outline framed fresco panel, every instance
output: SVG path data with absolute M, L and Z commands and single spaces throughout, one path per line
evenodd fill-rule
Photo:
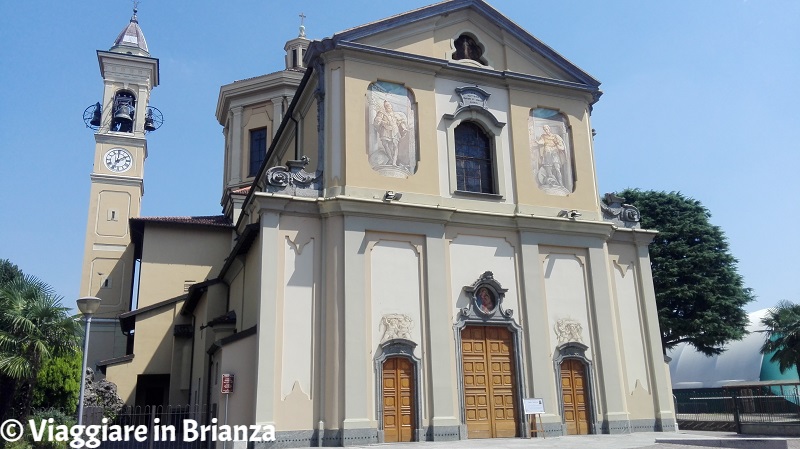
M 417 161 L 416 126 L 416 106 L 412 93 L 403 86 L 392 82 L 376 81 L 369 86 L 367 94 L 367 149 L 369 161 L 372 168 L 383 176 L 404 178 L 413 175 L 416 170 Z
M 568 127 L 566 118 L 562 114 L 555 110 L 543 108 L 532 109 L 529 119 L 528 129 L 529 133 L 532 168 L 533 174 L 539 189 L 550 195 L 566 196 L 574 191 L 574 176 L 572 159 L 573 157 Z

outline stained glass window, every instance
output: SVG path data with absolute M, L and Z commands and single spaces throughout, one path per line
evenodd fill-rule
M 456 163 L 457 190 L 482 193 L 495 193 L 492 152 L 489 138 L 480 126 L 471 122 L 462 122 L 454 131 Z

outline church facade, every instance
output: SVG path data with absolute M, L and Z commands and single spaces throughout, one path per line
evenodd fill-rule
M 674 430 L 675 420 L 668 371 L 662 352 L 648 250 L 655 232 L 638 228 L 638 212 L 613 195 L 599 196 L 595 174 L 590 111 L 600 95 L 600 83 L 481 0 L 450 0 L 348 30 L 319 41 L 307 40 L 304 32 L 286 44 L 286 70 L 222 86 L 216 114 L 225 136 L 221 216 L 141 218 L 135 213 L 123 218 L 129 225 L 117 243 L 95 241 L 114 205 L 92 193 L 84 277 L 98 276 L 98 255 L 117 249 L 104 272 L 121 273 L 118 281 L 88 283 L 85 294 L 119 296 L 115 332 L 128 343 L 99 351 L 94 360 L 129 404 L 208 404 L 209 412 L 230 424 L 274 424 L 279 447 L 529 436 L 530 426 L 524 403 L 533 397 L 544 408 L 535 416 L 547 435 Z M 145 140 L 138 115 L 129 128 L 100 127 L 95 139 L 123 149 Z M 114 189 L 123 179 L 101 161 L 92 180 L 99 193 Z M 149 54 L 116 56 L 156 68 L 134 97 L 145 101 L 158 67 Z M 220 392 L 223 375 L 234 375 L 235 389 L 227 395 Z M 104 74 L 108 105 L 120 89 Z M 134 275 L 138 277 L 137 309 L 129 308 Z M 144 152 L 132 161 L 131 175 L 144 164 Z M 111 150 L 98 143 L 97 155 Z

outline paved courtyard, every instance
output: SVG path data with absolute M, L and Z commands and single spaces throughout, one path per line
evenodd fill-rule
M 428 449 L 466 448 L 499 449 L 544 448 L 564 449 L 569 448 L 594 449 L 630 449 L 634 448 L 653 449 L 695 449 L 702 447 L 757 449 L 766 449 L 775 448 L 777 443 L 782 443 L 777 447 L 787 447 L 791 449 L 800 449 L 800 439 L 789 438 L 761 437 L 723 432 L 708 432 L 682 431 L 676 433 L 646 432 L 622 435 L 603 435 L 569 436 L 529 439 L 513 439 L 469 440 L 450 442 L 390 443 L 355 447 L 366 449 L 386 448 L 397 449 L 423 448 Z M 657 440 L 685 440 L 696 444 L 657 443 Z M 782 444 L 785 439 L 787 445 Z

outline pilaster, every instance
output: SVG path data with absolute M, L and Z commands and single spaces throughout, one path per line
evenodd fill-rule
M 621 346 L 617 338 L 619 334 L 615 311 L 616 307 L 612 294 L 607 247 L 603 244 L 588 248 L 591 297 L 591 312 L 594 317 L 596 345 L 598 372 L 599 382 L 604 395 L 601 405 L 605 406 L 602 412 L 604 420 L 602 424 L 604 433 L 631 433 L 629 415 L 627 410 L 621 354 Z
M 258 328 L 256 362 L 257 383 L 255 387 L 254 414 L 256 424 L 274 424 L 275 416 L 274 411 L 276 402 L 275 393 L 278 389 L 276 377 L 277 369 L 276 338 L 277 318 L 275 313 L 278 279 L 278 263 L 275 255 L 279 254 L 278 239 L 278 228 L 280 215 L 276 213 L 261 211 L 260 252 L 260 281 L 258 319 Z
M 272 124 L 273 136 L 277 135 L 277 130 L 278 130 L 283 119 L 283 102 L 284 98 L 280 96 L 271 99 L 273 106 L 273 120 Z
M 342 424 L 342 442 L 344 446 L 359 445 L 377 443 L 377 430 L 371 416 L 371 407 L 368 401 L 371 381 L 368 377 L 371 373 L 372 360 L 368 360 L 369 350 L 366 343 L 369 339 L 367 328 L 364 324 L 368 322 L 364 275 L 366 266 L 362 246 L 365 234 L 363 228 L 354 223 L 358 218 L 344 217 L 344 264 L 347 268 L 344 273 L 344 288 L 343 311 L 346 322 L 343 329 L 344 341 L 344 417 Z
M 242 117 L 243 107 L 240 106 L 231 108 L 232 115 L 231 128 L 231 146 L 229 172 L 229 178 L 228 185 L 237 185 L 241 180 L 243 147 L 242 142 Z
M 656 428 L 665 431 L 674 430 L 676 421 L 673 406 L 670 381 L 667 376 L 667 365 L 665 361 L 662 347 L 656 300 L 650 262 L 648 245 L 652 239 L 652 234 L 634 240 L 637 253 L 636 268 L 638 275 L 637 279 L 644 332 L 645 348 L 648 348 L 647 357 L 648 369 L 651 373 L 654 404 L 656 416 Z
M 456 372 L 455 365 L 452 323 L 453 309 L 449 301 L 444 300 L 448 295 L 446 254 L 447 249 L 444 237 L 445 230 L 443 225 L 432 225 L 426 236 L 426 259 L 425 264 L 427 283 L 429 340 L 426 361 L 429 365 L 431 380 L 432 410 L 430 411 L 432 440 L 437 441 L 459 440 L 459 428 L 461 424 L 457 407 L 458 401 L 453 378 Z
M 546 425 L 553 422 L 562 428 L 562 419 L 559 412 L 560 399 L 558 395 L 557 386 L 560 380 L 556 379 L 551 355 L 553 346 L 549 340 L 549 329 L 544 280 L 544 274 L 540 260 L 539 240 L 535 234 L 528 232 L 520 232 L 521 248 L 521 259 L 520 264 L 522 283 L 522 307 L 521 314 L 524 318 L 525 327 L 524 337 L 529 356 L 525 358 L 528 388 L 533 397 L 543 398 L 545 406 L 545 413 L 540 416 L 545 427 L 549 429 L 554 427 Z

